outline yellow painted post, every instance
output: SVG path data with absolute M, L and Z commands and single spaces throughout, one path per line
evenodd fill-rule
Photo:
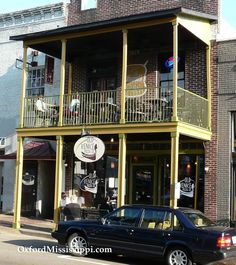
M 122 78 L 121 95 L 121 112 L 120 123 L 125 123 L 125 107 L 126 89 L 127 71 L 127 64 L 128 46 L 128 32 L 125 28 L 122 32 L 123 32 L 123 50 L 122 67 Z
M 195 167 L 196 165 L 195 172 L 195 184 L 194 191 L 195 189 L 194 196 L 194 209 L 197 209 L 198 192 L 198 188 L 199 176 L 199 158 L 197 155 L 196 162 Z
M 63 102 L 65 86 L 65 77 L 66 59 L 66 42 L 68 42 L 64 39 L 63 38 L 62 43 L 61 58 L 60 75 L 60 88 L 59 105 L 59 118 L 58 125 L 61 126 L 62 126 L 63 114 Z
M 173 27 L 173 56 L 174 60 L 173 71 L 173 106 L 172 121 L 178 121 L 177 106 L 177 96 L 178 78 L 178 22 L 176 21 L 172 23 Z
M 126 135 L 124 134 L 119 134 L 119 150 L 118 169 L 118 191 L 117 206 L 119 207 L 125 204 L 125 182 L 126 164 Z
M 211 129 L 211 68 L 210 70 L 211 64 L 211 49 L 210 45 L 206 47 L 206 60 L 207 76 L 207 91 L 208 107 L 208 127 L 210 131 Z
M 56 143 L 57 141 L 56 150 L 56 161 L 55 178 L 55 182 L 54 201 L 54 225 L 58 223 L 59 219 L 59 211 L 61 195 L 62 179 L 62 171 L 63 153 L 63 137 L 61 136 L 57 136 Z
M 175 191 L 176 185 L 178 181 L 178 164 L 179 146 L 179 133 L 177 132 L 172 132 L 171 135 L 171 174 L 170 193 L 170 206 L 173 207 L 177 207 L 177 200 Z
M 25 97 L 26 85 L 27 71 L 26 66 L 27 68 L 26 62 L 27 64 L 27 48 L 28 48 L 24 43 L 23 48 L 23 63 L 22 76 L 21 89 L 21 93 L 20 110 L 20 128 L 23 128 L 24 124 L 24 105 Z
M 20 224 L 21 208 L 22 188 L 22 183 L 23 163 L 23 153 L 24 155 L 23 146 L 23 137 L 18 137 L 17 140 L 17 148 L 16 167 L 15 184 L 14 203 L 14 211 L 13 224 L 13 228 L 18 229 L 20 229 Z

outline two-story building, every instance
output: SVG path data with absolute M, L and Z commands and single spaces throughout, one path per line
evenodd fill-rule
M 217 110 L 217 76 L 216 59 L 217 47 L 211 33 L 217 24 L 218 1 L 208 1 L 118 0 L 100 0 L 94 1 L 73 0 L 69 5 L 68 26 L 42 32 L 11 36 L 11 40 L 22 41 L 24 46 L 20 123 L 17 129 L 17 157 L 14 225 L 17 229 L 20 224 L 21 187 L 23 171 L 23 143 L 25 138 L 37 138 L 56 141 L 55 181 L 47 180 L 54 197 L 54 221 L 58 222 L 58 212 L 62 183 L 63 168 L 65 167 L 65 189 L 71 192 L 77 191 L 85 197 L 86 206 L 94 206 L 101 195 L 110 194 L 117 202 L 117 207 L 126 203 L 136 203 L 189 206 L 204 210 L 206 214 L 214 219 L 217 219 L 216 202 L 216 161 L 217 123 L 215 118 Z M 37 106 L 38 96 L 26 94 L 27 66 L 27 52 L 29 48 L 60 59 L 60 93 L 44 97 L 44 104 L 48 108 L 41 114 Z M 84 142 L 81 138 L 86 140 L 81 152 L 85 159 L 78 159 L 73 152 L 76 141 Z M 96 156 L 101 150 L 101 144 L 90 144 L 98 138 L 105 144 L 105 154 L 97 161 Z M 88 187 L 98 189 L 91 192 Z

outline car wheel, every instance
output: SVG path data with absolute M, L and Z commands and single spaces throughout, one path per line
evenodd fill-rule
M 193 264 L 190 258 L 188 253 L 185 249 L 181 248 L 173 248 L 168 252 L 167 259 L 167 264 L 170 265 L 191 265 Z
M 67 241 L 70 253 L 75 256 L 84 256 L 88 254 L 87 251 L 88 244 L 86 239 L 82 236 L 76 233 L 74 233 L 69 236 L 68 241 Z

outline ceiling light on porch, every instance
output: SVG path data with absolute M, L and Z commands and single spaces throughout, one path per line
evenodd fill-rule
M 114 138 L 111 138 L 110 141 L 112 144 L 114 142 Z

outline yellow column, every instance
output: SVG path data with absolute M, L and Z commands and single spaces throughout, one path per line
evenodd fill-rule
M 119 207 L 125 204 L 125 182 L 126 164 L 126 135 L 124 134 L 119 134 L 119 150 L 118 169 L 118 191 L 117 206 Z
M 173 71 L 173 106 L 172 121 L 178 121 L 177 106 L 177 96 L 178 78 L 178 22 L 176 21 L 172 23 L 173 27 L 173 56 L 174 60 Z
M 18 229 L 20 229 L 20 222 L 21 208 L 22 188 L 22 183 L 23 163 L 23 137 L 18 137 L 17 140 L 17 148 L 16 167 L 15 185 L 14 200 L 14 211 L 13 224 L 13 228 Z
M 55 183 L 54 202 L 54 225 L 58 223 L 59 219 L 59 211 L 61 195 L 62 179 L 62 174 L 63 150 L 63 137 L 61 136 L 57 136 L 56 156 L 56 160 L 55 179 Z
M 23 128 L 24 122 L 24 103 L 25 97 L 26 85 L 27 71 L 26 66 L 27 68 L 26 62 L 27 64 L 27 48 L 28 48 L 24 43 L 23 48 L 23 64 L 22 75 L 21 92 L 20 110 L 20 128 Z
M 211 68 L 210 70 L 211 64 L 211 48 L 212 47 L 208 46 L 206 48 L 206 60 L 207 76 L 207 91 L 208 107 L 208 127 L 210 131 L 211 129 Z
M 197 209 L 198 192 L 198 188 L 199 176 L 199 158 L 197 155 L 195 165 L 195 180 L 194 195 L 194 209 Z
M 127 63 L 128 45 L 128 32 L 125 28 L 122 32 L 123 32 L 123 51 L 122 68 L 122 78 L 121 95 L 121 112 L 120 123 L 125 123 L 125 107 L 126 89 L 127 71 Z
M 171 173 L 170 192 L 170 206 L 173 207 L 177 207 L 177 200 L 175 191 L 176 185 L 176 184 L 178 181 L 178 164 L 179 146 L 179 134 L 178 132 L 175 132 L 171 133 Z
M 62 126 L 63 112 L 63 101 L 65 86 L 65 77 L 66 59 L 66 42 L 67 42 L 64 38 L 62 41 L 61 62 L 60 71 L 60 89 L 59 106 L 59 118 L 58 125 L 61 126 Z

